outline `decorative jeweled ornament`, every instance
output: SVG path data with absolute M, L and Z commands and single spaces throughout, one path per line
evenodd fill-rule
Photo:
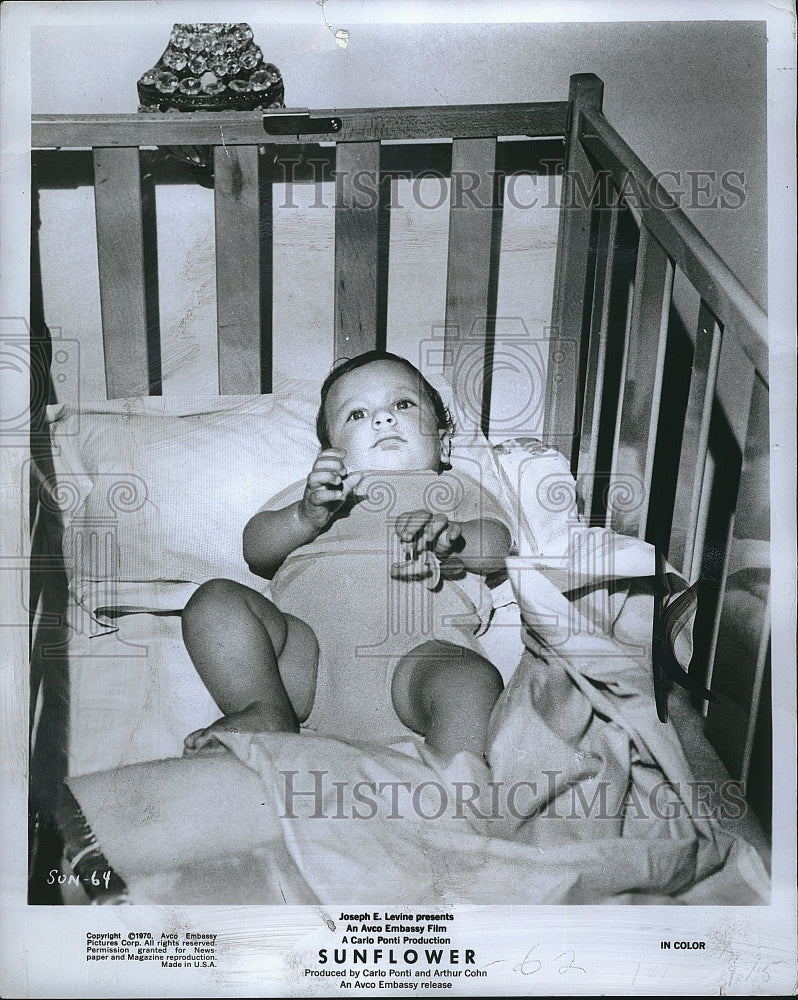
M 262 51 L 254 41 L 252 29 L 246 23 L 180 23 L 173 26 L 168 46 L 154 67 L 143 74 L 138 82 L 139 110 L 144 112 L 243 111 L 284 107 L 284 86 L 280 71 L 272 63 L 264 63 Z M 200 146 L 166 147 L 172 155 L 190 164 L 208 179 L 212 172 L 212 148 Z
M 173 25 L 168 46 L 154 67 L 143 74 L 137 85 L 142 111 L 195 111 L 248 110 L 284 106 L 284 87 L 280 72 L 274 64 L 264 63 L 262 51 L 254 41 L 251 28 L 245 23 L 182 23 Z

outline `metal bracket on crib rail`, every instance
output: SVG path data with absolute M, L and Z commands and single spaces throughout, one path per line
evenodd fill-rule
M 656 565 L 654 614 L 652 640 L 652 661 L 655 702 L 659 720 L 663 723 L 668 722 L 668 694 L 672 681 L 708 701 L 714 701 L 713 695 L 690 675 L 688 671 L 684 670 L 676 658 L 674 648 L 676 638 L 697 606 L 699 580 L 666 606 L 665 601 L 671 592 L 667 579 L 667 561 L 658 548 L 655 554 Z
M 309 110 L 292 108 L 271 110 L 263 114 L 263 127 L 265 132 L 274 135 L 332 134 L 339 132 L 342 127 L 342 119 L 335 117 L 311 117 Z

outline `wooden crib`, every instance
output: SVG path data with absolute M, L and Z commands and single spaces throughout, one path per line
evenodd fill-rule
M 590 73 L 572 77 L 568 101 L 525 104 L 200 114 L 40 115 L 33 119 L 34 170 L 33 320 L 35 347 L 49 351 L 37 294 L 36 210 L 38 189 L 63 182 L 64 171 L 87 168 L 91 149 L 107 398 L 161 393 L 157 266 L 154 250 L 154 189 L 169 164 L 159 149 L 181 147 L 212 149 L 215 215 L 219 382 L 221 394 L 268 393 L 272 374 L 272 185 L 312 159 L 315 179 L 336 179 L 333 337 L 338 358 L 385 345 L 391 177 L 438 171 L 451 182 L 445 325 L 440 360 L 457 391 L 477 368 L 483 428 L 489 434 L 496 331 L 497 246 L 506 179 L 517 171 L 562 173 L 561 205 L 546 386 L 544 438 L 570 459 L 585 519 L 648 540 L 691 584 L 697 607 L 691 682 L 713 693 L 705 712 L 706 732 L 732 775 L 749 784 L 749 801 L 767 827 L 770 807 L 768 376 L 766 317 L 723 261 L 602 114 L 602 82 Z M 658 710 L 665 721 L 670 676 L 667 651 L 655 658 Z M 34 401 L 58 398 L 56 394 L 34 385 Z M 659 615 L 657 636 L 679 624 Z M 32 705 L 37 704 L 39 677 L 32 678 Z M 34 544 L 34 591 L 37 559 L 47 559 Z

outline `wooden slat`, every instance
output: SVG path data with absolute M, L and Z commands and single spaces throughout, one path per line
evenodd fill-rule
M 673 280 L 673 265 L 659 244 L 644 227 L 640 235 L 630 329 L 625 349 L 626 357 L 619 404 L 620 418 L 617 425 L 607 505 L 607 524 L 625 533 L 644 537 L 646 531 L 667 334 L 669 310 Z
M 579 347 L 583 334 L 585 296 L 589 286 L 590 238 L 592 209 L 579 194 L 583 190 L 591 191 L 596 173 L 579 139 L 582 114 L 587 107 L 601 110 L 603 83 L 591 73 L 571 76 L 569 95 L 571 109 L 562 186 L 554 293 L 549 351 L 549 375 L 557 368 L 558 378 L 547 377 L 543 437 L 547 443 L 573 460 L 579 417 Z M 573 364 L 557 365 L 556 359 L 564 356 L 573 358 Z
M 756 653 L 756 659 L 753 664 L 750 709 L 747 722 L 740 773 L 741 780 L 746 783 L 749 778 L 758 721 L 760 713 L 770 711 L 770 706 L 763 706 L 761 702 L 765 673 L 768 668 L 769 652 L 771 638 L 770 619 L 770 593 L 768 589 L 767 599 L 762 610 L 762 619 L 763 627 L 758 630 L 759 646 Z
M 738 456 L 745 453 L 752 398 L 756 374 L 748 359 L 740 352 L 734 339 L 726 335 L 721 346 L 716 389 L 716 411 L 718 415 L 718 438 L 712 450 L 717 455 L 708 487 L 712 495 L 704 497 L 702 506 L 709 512 L 714 508 L 721 508 L 712 515 L 723 527 L 721 538 L 717 528 L 700 521 L 700 527 L 713 535 L 714 562 L 720 554 L 721 560 L 716 579 L 709 581 L 709 590 L 701 598 L 702 615 L 711 615 L 706 658 L 706 686 L 710 687 L 719 634 L 721 611 L 733 542 L 737 501 L 736 494 L 739 490 L 739 469 L 735 472 L 735 448 L 739 449 Z M 695 551 L 703 551 L 703 539 L 700 546 Z
M 274 187 L 273 172 L 261 169 L 259 178 L 260 232 L 260 319 L 261 345 L 261 393 L 271 393 L 273 388 L 275 275 L 274 270 Z
M 619 212 L 617 202 L 610 210 L 601 212 L 598 245 L 606 254 L 603 267 L 597 262 L 584 390 L 577 476 L 581 491 L 585 515 L 590 518 L 595 482 L 599 429 L 603 394 L 607 347 L 607 337 L 612 279 Z
M 450 203 L 444 350 L 444 371 L 454 382 L 454 391 L 461 404 L 469 409 L 476 420 L 482 420 L 485 403 L 484 392 L 485 361 L 488 335 L 493 333 L 493 324 L 489 320 L 491 305 L 494 211 L 501 210 L 495 204 L 494 179 L 496 148 L 496 138 L 454 140 L 452 152 L 452 181 Z M 463 352 L 468 351 L 467 361 Z
M 748 415 L 746 444 L 741 467 L 737 500 L 730 528 L 730 538 L 721 583 L 719 609 L 716 619 L 710 686 L 716 700 L 708 706 L 706 732 L 733 777 L 745 777 L 750 760 L 758 712 L 769 710 L 769 706 L 759 706 L 770 635 L 769 571 L 769 456 L 768 393 L 763 381 L 751 370 L 748 380 L 737 379 L 739 408 Z
M 109 399 L 149 394 L 145 281 L 139 154 L 138 148 L 96 148 L 93 154 L 95 180 L 94 184 L 99 276 L 107 395 Z
M 377 346 L 379 207 L 379 178 L 380 146 L 378 142 L 342 143 L 337 146 L 336 167 L 334 306 L 335 359 L 354 357 Z
M 250 147 L 216 147 L 214 153 L 214 194 L 216 237 L 216 265 L 219 384 L 220 394 L 258 394 L 261 390 L 260 269 L 259 225 L 258 148 Z
M 687 277 L 727 331 L 733 329 L 744 352 L 767 383 L 768 375 L 768 347 L 767 316 L 737 278 L 684 213 L 678 207 L 672 196 L 605 119 L 598 109 L 586 109 L 584 113 L 584 133 L 581 141 L 620 187 L 634 180 L 635 190 L 648 193 L 651 203 L 642 210 L 642 222 L 656 237 L 671 258 Z
M 153 156 L 145 153 L 141 160 L 141 183 L 143 246 L 146 302 L 150 389 L 151 394 L 156 395 L 162 394 L 160 307 L 156 185 L 153 169 Z
M 560 136 L 565 133 L 568 110 L 568 102 L 539 102 L 535 103 L 426 106 L 372 109 L 323 109 L 309 111 L 311 117 L 341 119 L 342 127 L 336 134 L 303 133 L 300 140 L 297 135 L 266 135 L 262 122 L 263 112 L 162 114 L 158 113 L 139 113 L 120 115 L 35 115 L 32 124 L 32 144 L 34 148 L 151 145 L 247 145 L 267 142 L 272 145 L 337 141 L 354 142 L 436 138 L 471 138 L 497 136 Z M 300 113 L 308 109 L 280 109 L 281 116 L 292 110 Z
M 673 518 L 668 555 L 670 563 L 680 569 L 685 577 L 692 583 L 700 568 L 700 552 L 696 551 L 697 534 L 704 487 L 710 425 L 722 340 L 721 328 L 706 303 L 702 300 L 699 314 L 689 394 L 684 423 Z
M 648 226 L 728 331 L 733 331 L 739 346 L 767 383 L 769 379 L 769 358 L 767 317 L 724 263 L 696 231 L 697 241 L 688 241 L 682 231 L 692 225 L 684 214 L 646 212 L 643 221 Z

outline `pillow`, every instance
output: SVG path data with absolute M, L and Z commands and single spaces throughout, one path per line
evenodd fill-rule
M 532 438 L 513 438 L 497 444 L 494 450 L 507 495 L 514 506 L 515 522 L 518 526 L 518 550 L 520 555 L 562 557 L 567 552 L 574 529 L 580 526 L 576 485 L 567 460 L 561 453 Z
M 277 377 L 273 394 L 244 397 L 147 397 L 98 402 L 78 410 L 66 405 L 49 409 L 55 477 L 45 481 L 47 506 L 58 511 L 64 528 L 64 556 L 70 587 L 77 602 L 92 613 L 99 607 L 137 605 L 178 611 L 197 584 L 214 577 L 226 577 L 263 591 L 267 582 L 249 572 L 242 555 L 242 532 L 247 521 L 267 500 L 308 474 L 319 448 L 314 429 L 320 388 L 316 381 Z M 451 408 L 457 428 L 452 448 L 452 464 L 480 482 L 511 515 L 512 507 L 489 445 L 478 428 L 451 400 L 451 391 L 441 376 L 430 378 Z

